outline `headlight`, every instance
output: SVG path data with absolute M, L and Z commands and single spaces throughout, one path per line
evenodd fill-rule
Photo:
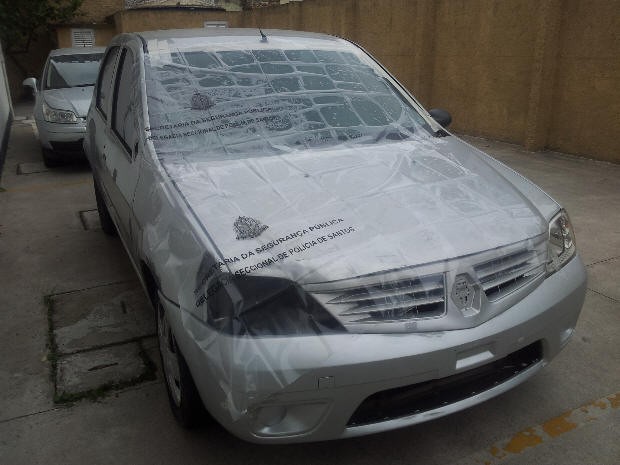
M 563 209 L 549 222 L 549 237 L 548 241 L 549 255 L 547 266 L 548 273 L 553 273 L 561 268 L 575 255 L 576 249 L 574 232 L 568 215 Z
M 306 335 L 315 335 L 347 332 L 342 325 L 310 295 L 297 284 L 283 278 L 245 276 L 233 276 L 225 274 L 217 278 L 220 284 L 206 301 L 208 318 L 207 323 L 216 330 L 233 335 L 265 336 Z
M 50 108 L 44 101 L 42 107 L 44 119 L 48 122 L 57 123 L 76 123 L 78 120 L 77 116 L 72 111 L 64 110 L 59 110 Z

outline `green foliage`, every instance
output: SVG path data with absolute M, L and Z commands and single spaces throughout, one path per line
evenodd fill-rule
M 0 0 L 0 40 L 8 53 L 15 52 L 27 52 L 34 36 L 57 23 L 67 22 L 71 20 L 84 0 Z

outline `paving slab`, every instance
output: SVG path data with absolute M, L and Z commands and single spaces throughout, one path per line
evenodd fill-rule
M 588 288 L 620 303 L 620 281 L 618 278 L 620 275 L 620 257 L 604 261 L 593 264 L 588 267 Z
M 98 210 L 96 209 L 90 210 L 80 211 L 79 215 L 85 230 L 101 230 L 101 225 L 99 217 Z
M 2 395 L 2 402 L 0 406 L 0 423 L 20 416 L 36 414 L 53 406 L 53 387 L 50 381 L 49 370 L 49 364 L 45 360 L 45 356 L 41 354 L 41 360 L 33 360 L 26 357 L 20 360 L 5 362 L 0 370 L 0 391 Z M 3 463 L 1 452 L 0 454 L 0 463 Z M 9 358 L 4 353 L 2 357 Z
M 608 457 L 620 457 L 620 444 L 616 441 L 609 441 L 596 448 L 583 448 L 579 442 L 584 439 L 590 443 L 596 443 L 597 437 L 605 436 L 612 432 L 610 427 L 605 425 L 617 424 L 620 419 L 620 392 L 597 399 L 592 402 L 566 412 L 539 425 L 533 425 L 496 443 L 461 461 L 460 465 L 533 464 L 558 464 L 558 457 L 562 457 L 561 463 L 607 463 Z
M 83 393 L 87 391 L 92 391 L 107 385 L 121 383 L 129 383 L 138 379 L 147 373 L 148 368 L 140 354 L 141 348 L 139 343 L 133 342 L 75 354 L 62 357 L 57 361 L 56 391 L 58 396 Z
M 28 163 L 21 163 L 17 165 L 17 175 L 24 175 L 37 173 L 41 173 L 49 171 L 47 167 L 43 163 L 35 162 Z
M 53 307 L 52 314 L 55 341 L 59 352 L 65 354 L 100 346 L 118 343 L 155 334 L 155 323 L 152 310 L 141 287 L 137 281 L 131 281 L 108 285 L 52 296 Z

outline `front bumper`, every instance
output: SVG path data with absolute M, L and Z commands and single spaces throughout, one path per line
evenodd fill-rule
M 398 334 L 354 334 L 285 338 L 247 339 L 216 335 L 195 318 L 170 304 L 166 305 L 173 329 L 207 409 L 223 426 L 238 437 L 253 442 L 275 443 L 316 441 L 363 435 L 411 425 L 449 414 L 479 403 L 508 390 L 529 378 L 558 354 L 571 336 L 584 300 L 586 284 L 586 272 L 580 258 L 577 256 L 518 303 L 494 318 L 474 328 L 441 332 Z M 528 346 L 540 346 L 540 358 L 510 378 L 465 398 L 428 410 L 361 424 L 350 420 L 365 399 L 383 391 L 451 377 L 494 363 Z
M 56 154 L 71 157 L 79 158 L 84 156 L 82 144 L 86 133 L 86 127 L 82 117 L 76 124 L 51 123 L 44 120 L 37 119 L 36 122 L 40 141 L 43 148 L 53 151 Z

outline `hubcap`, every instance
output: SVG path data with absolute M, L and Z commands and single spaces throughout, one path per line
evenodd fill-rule
M 162 362 L 164 374 L 171 396 L 176 405 L 180 407 L 181 401 L 181 392 L 180 373 L 178 352 L 174 338 L 171 332 L 169 324 L 165 315 L 165 310 L 159 303 L 157 306 L 158 330 L 158 336 L 160 352 L 162 357 Z

